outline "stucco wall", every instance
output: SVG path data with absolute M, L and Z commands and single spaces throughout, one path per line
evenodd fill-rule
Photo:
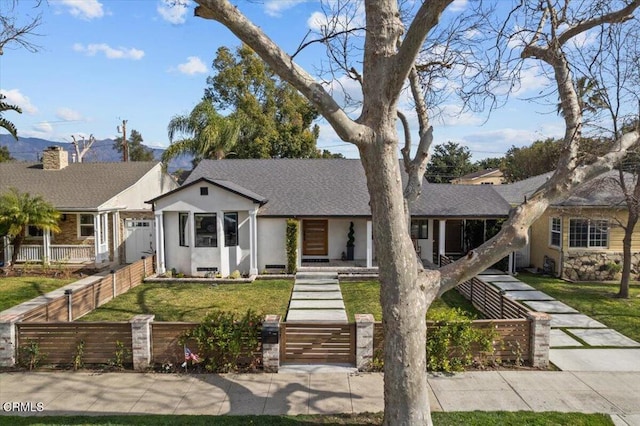
M 178 187 L 178 184 L 166 173 L 162 171 L 161 164 L 159 163 L 154 167 L 137 182 L 106 203 L 101 207 L 124 207 L 128 210 L 144 210 L 151 211 L 151 205 L 144 202 L 170 191 Z
M 258 227 L 257 231 L 258 249 L 258 272 L 262 272 L 266 267 L 266 265 L 286 265 L 287 261 L 286 256 L 286 218 L 268 218 L 258 217 Z

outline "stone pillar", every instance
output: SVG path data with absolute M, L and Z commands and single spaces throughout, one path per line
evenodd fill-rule
M 148 368 L 151 363 L 151 323 L 156 315 L 137 315 L 129 322 L 131 323 L 132 339 L 132 350 L 133 366 L 134 370 L 144 370 Z
M 374 337 L 374 317 L 370 314 L 355 314 L 356 330 L 356 367 L 361 371 L 366 369 L 370 364 L 373 359 Z
M 280 315 L 266 315 L 262 325 L 262 343 L 263 365 L 264 372 L 271 373 L 277 373 L 279 368 L 280 358 Z
M 3 316 L 0 316 L 0 367 L 12 367 L 16 365 L 16 353 L 17 349 L 16 345 L 17 341 L 16 328 L 16 324 L 19 320 L 19 317 L 15 315 L 7 315 Z
M 530 361 L 533 368 L 547 368 L 549 364 L 550 334 L 551 324 L 551 317 L 547 313 L 537 312 L 529 312 L 527 318 L 530 322 Z

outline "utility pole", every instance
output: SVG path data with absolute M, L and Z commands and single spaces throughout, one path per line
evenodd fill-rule
M 122 144 L 123 162 L 128 162 L 129 160 L 129 151 L 128 142 L 126 138 L 126 128 L 127 120 L 123 120 L 122 122 L 122 126 L 118 126 L 117 129 L 118 133 L 122 133 Z

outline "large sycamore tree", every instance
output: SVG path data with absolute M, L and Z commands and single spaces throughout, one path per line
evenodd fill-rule
M 426 336 L 425 314 L 433 300 L 525 244 L 529 227 L 552 202 L 565 196 L 578 184 L 613 168 L 628 148 L 639 140 L 638 130 L 631 130 L 618 136 L 612 149 L 591 164 L 579 165 L 579 147 L 583 124 L 583 114 L 575 85 L 571 62 L 575 40 L 596 34 L 610 26 L 624 25 L 631 20 L 640 0 L 599 0 L 572 2 L 568 0 L 545 0 L 514 2 L 474 3 L 486 11 L 473 14 L 479 19 L 489 21 L 502 15 L 504 24 L 491 26 L 496 32 L 484 31 L 483 35 L 495 34 L 494 42 L 475 46 L 468 27 L 453 27 L 440 17 L 454 0 L 429 0 L 410 2 L 391 0 L 369 0 L 343 3 L 358 4 L 364 14 L 361 49 L 354 49 L 360 68 L 341 67 L 344 71 L 361 83 L 362 99 L 359 116 L 352 118 L 336 101 L 321 83 L 296 63 L 294 58 L 280 47 L 228 0 L 196 0 L 195 16 L 220 22 L 251 48 L 284 80 L 289 82 L 312 103 L 342 139 L 356 145 L 367 178 L 379 271 L 385 340 L 384 424 L 389 425 L 431 425 L 426 376 L 425 344 Z M 439 98 L 432 91 L 442 87 L 429 80 L 429 70 L 456 70 L 456 60 L 468 58 L 475 51 L 479 58 L 492 56 L 503 66 L 514 66 L 514 77 L 533 65 L 546 73 L 555 86 L 550 103 L 553 111 L 559 96 L 565 129 L 561 153 L 555 174 L 526 203 L 514 208 L 498 234 L 460 260 L 436 270 L 424 269 L 413 249 L 407 222 L 411 205 L 422 192 L 423 177 L 434 130 L 430 123 L 430 114 Z M 412 148 L 407 117 L 399 108 L 406 87 L 410 87 L 419 124 L 417 147 Z M 446 33 L 468 45 L 460 54 L 445 57 L 452 43 L 438 42 L 433 37 Z M 485 98 L 476 104 L 498 105 L 496 90 L 478 91 Z M 476 73 L 489 81 L 504 75 L 499 67 Z M 343 30 L 324 35 L 326 44 L 350 32 Z M 398 119 L 405 129 L 402 140 L 397 129 Z M 467 78 L 474 70 L 468 66 L 460 75 Z M 408 175 L 405 186 L 401 177 L 401 165 Z M 460 85 L 461 94 L 472 86 Z M 400 11 L 399 3 L 413 9 Z

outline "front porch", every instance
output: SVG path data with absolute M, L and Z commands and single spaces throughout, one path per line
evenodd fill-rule
M 59 224 L 61 232 L 54 235 L 50 232 L 41 230 L 31 226 L 26 229 L 24 242 L 20 247 L 15 263 L 68 264 L 94 264 L 98 266 L 117 260 L 114 250 L 119 244 L 119 214 L 115 212 L 62 212 Z M 4 256 L 1 260 L 6 265 L 10 264 L 14 253 L 14 249 L 9 237 L 5 236 L 0 241 L 2 245 Z M 58 244 L 52 244 L 53 240 Z

